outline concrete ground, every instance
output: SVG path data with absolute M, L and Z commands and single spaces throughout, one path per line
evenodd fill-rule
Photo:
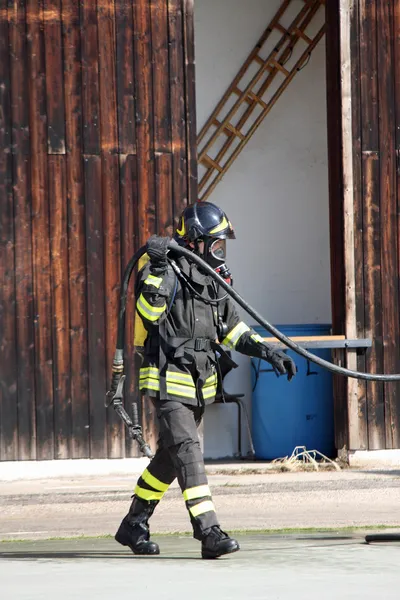
M 363 538 L 344 535 L 307 536 L 303 535 L 270 536 L 263 534 L 238 534 L 241 551 L 213 562 L 200 559 L 198 542 L 188 537 L 170 536 L 155 538 L 161 545 L 162 555 L 153 558 L 135 557 L 110 539 L 26 542 L 22 543 L 8 542 L 0 545 L 0 576 L 1 598 L 5 600 L 69 600 L 87 598 L 102 600 L 113 598 L 160 598 L 167 600 L 186 598 L 193 600 L 242 600 L 247 597 L 256 600 L 343 600 L 363 598 L 363 600 L 398 600 L 400 585 L 400 544 L 382 544 L 366 545 Z
M 272 473 L 269 467 L 251 463 L 207 465 L 210 484 L 222 527 L 227 531 L 246 530 L 271 530 L 312 528 L 321 529 L 327 528 L 392 526 L 400 528 L 400 469 L 372 470 L 347 470 L 327 472 Z M 69 477 L 34 480 L 0 481 L 0 540 L 42 539 L 59 537 L 113 535 L 129 506 L 137 474 L 129 475 L 103 475 L 92 477 Z M 179 488 L 174 483 L 158 507 L 151 521 L 152 533 L 190 532 L 190 524 Z

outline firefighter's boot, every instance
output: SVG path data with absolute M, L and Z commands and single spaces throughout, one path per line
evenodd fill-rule
M 226 554 L 232 553 L 238 551 L 240 547 L 237 541 L 231 538 L 217 526 L 213 526 L 205 533 L 202 539 L 202 559 L 214 559 Z
M 150 541 L 150 532 L 148 520 L 153 513 L 158 501 L 144 501 L 135 496 L 128 513 L 121 523 L 119 528 L 115 536 L 115 540 L 121 544 L 130 548 L 134 554 L 147 555 L 157 555 L 160 553 L 159 546 L 154 542 Z

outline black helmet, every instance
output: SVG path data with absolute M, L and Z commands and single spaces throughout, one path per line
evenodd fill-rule
M 223 210 L 209 202 L 197 202 L 186 207 L 180 216 L 178 226 L 174 237 L 177 242 L 187 244 L 199 239 L 206 241 L 205 238 L 224 239 L 234 239 L 235 235 L 232 226 Z
M 178 226 L 175 233 L 174 238 L 180 245 L 185 246 L 192 244 L 194 251 L 198 254 L 211 266 L 219 270 L 225 266 L 225 248 L 215 240 L 235 239 L 235 234 L 231 224 L 223 210 L 212 203 L 208 202 L 197 202 L 186 207 L 180 216 Z M 204 242 L 204 248 L 200 253 L 199 242 Z

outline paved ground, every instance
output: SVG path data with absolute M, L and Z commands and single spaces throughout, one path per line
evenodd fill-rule
M 233 465 L 215 465 L 207 467 L 214 498 L 222 526 L 227 530 L 274 530 L 286 528 L 333 528 L 387 525 L 400 528 L 400 470 L 361 471 L 345 470 L 338 472 L 274 473 L 255 465 L 246 465 L 244 474 Z M 27 481 L 0 482 L 0 540 L 41 539 L 55 537 L 113 535 L 121 519 L 127 511 L 136 476 L 103 476 L 88 478 L 69 478 Z M 151 521 L 153 532 L 190 532 L 190 525 L 180 491 L 175 484 L 162 500 Z
M 0 575 L 2 600 L 65 600 L 88 598 L 103 600 L 111 598 L 160 598 L 167 600 L 186 598 L 193 600 L 241 600 L 248 598 L 255 600 L 343 600 L 363 598 L 363 600 L 398 600 L 400 585 L 400 544 L 365 545 L 363 538 L 343 535 L 321 536 L 308 536 L 300 535 L 284 536 L 238 535 L 242 550 L 236 554 L 214 561 L 200 560 L 198 542 L 189 538 L 167 536 L 158 538 L 163 555 L 151 558 L 135 557 L 109 540 L 84 540 L 48 542 L 41 541 L 20 543 L 8 542 L 0 545 Z

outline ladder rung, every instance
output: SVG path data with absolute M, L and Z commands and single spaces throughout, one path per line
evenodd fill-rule
M 262 65 L 266 64 L 265 63 L 265 62 L 258 54 L 254 54 L 256 55 L 253 58 L 253 60 L 257 62 Z
M 303 31 L 298 28 L 293 28 L 293 30 L 295 33 L 309 44 L 312 44 L 312 39 L 307 36 Z
M 228 124 L 225 124 L 224 128 L 229 130 L 230 132 L 238 137 L 243 140 L 245 139 L 245 136 L 237 129 L 230 123 L 226 123 Z
M 278 22 L 275 24 L 275 28 L 279 30 L 280 32 L 286 34 L 284 35 L 289 35 L 289 33 L 287 29 Z
M 248 104 L 252 104 L 255 102 L 259 103 L 263 108 L 267 107 L 266 103 L 253 92 L 249 91 L 246 95 L 245 99 L 244 99 Z M 232 92 L 240 96 L 244 93 L 237 87 L 232 89 Z
M 204 162 L 213 167 L 213 168 L 221 173 L 223 170 L 223 168 L 215 162 L 212 158 L 207 155 L 205 155 L 201 160 L 201 162 L 205 163 Z
M 246 100 L 250 103 L 256 102 L 258 103 L 264 108 L 268 107 L 267 106 L 267 104 L 253 92 L 248 92 Z
M 290 72 L 286 69 L 277 61 L 273 59 L 272 59 L 268 62 L 270 62 L 270 65 L 274 67 L 284 73 L 286 77 L 290 75 Z

